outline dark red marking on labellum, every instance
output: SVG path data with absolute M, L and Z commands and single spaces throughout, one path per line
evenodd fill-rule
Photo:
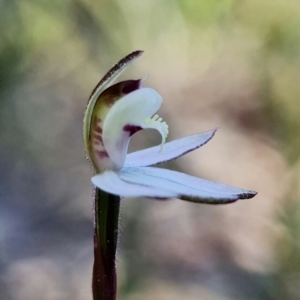
M 101 143 L 102 144 L 103 144 L 103 140 L 101 135 L 95 135 L 94 137 L 95 141 L 97 141 Z
M 110 108 L 116 101 L 118 99 L 117 97 L 113 97 L 112 95 L 110 96 L 108 96 L 104 98 L 104 102 L 106 106 Z
M 123 129 L 125 132 L 129 132 L 130 137 L 131 136 L 142 129 L 142 127 L 136 125 L 128 124 L 124 126 Z
M 102 134 L 102 128 L 98 126 L 95 127 L 95 132 Z
M 99 158 L 101 159 L 109 157 L 107 152 L 104 150 L 102 150 L 102 151 L 96 150 L 96 152 Z
M 104 102 L 106 106 L 110 107 L 118 100 L 125 95 L 126 95 L 142 87 L 141 82 L 143 81 L 140 79 L 136 80 L 128 80 L 120 82 L 117 83 L 109 87 L 105 90 L 103 91 L 99 97 L 100 100 Z
M 122 83 L 124 84 L 124 85 L 122 89 L 122 93 L 124 94 L 128 94 L 140 88 L 141 88 L 141 79 L 137 79 L 139 80 L 128 80 Z

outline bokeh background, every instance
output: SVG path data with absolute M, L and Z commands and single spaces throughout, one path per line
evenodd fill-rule
M 225 206 L 206 206 L 175 200 L 165 202 L 142 199 L 127 199 L 122 203 L 121 231 L 118 254 L 118 271 L 119 299 L 201 300 L 292 300 L 300 299 L 300 158 L 300 4 L 299 0 L 101 0 L 51 0 L 0 0 L 0 196 L 0 300 L 91 300 L 91 275 L 93 259 L 92 188 L 90 181 L 91 170 L 85 158 L 81 133 L 83 116 L 89 94 L 106 71 L 123 56 L 135 50 L 145 50 L 144 54 L 120 79 L 138 78 L 149 75 L 145 85 L 155 88 L 165 98 L 160 114 L 170 125 L 170 140 L 217 127 L 221 128 L 212 141 L 202 148 L 171 163 L 168 167 L 206 178 L 258 191 L 254 199 Z M 131 151 L 159 143 L 159 135 L 150 131 L 136 134 L 131 144 Z

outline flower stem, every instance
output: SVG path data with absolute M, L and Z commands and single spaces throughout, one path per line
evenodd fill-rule
M 118 237 L 119 211 L 120 205 L 120 197 L 114 195 L 108 194 L 97 188 L 96 187 L 95 196 L 95 221 L 94 244 L 94 255 L 93 278 L 92 287 L 94 300 L 115 300 L 116 298 L 117 281 L 116 276 L 116 268 L 115 264 L 116 252 Z

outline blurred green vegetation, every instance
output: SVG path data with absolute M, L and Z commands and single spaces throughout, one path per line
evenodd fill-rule
M 2 170 L 3 193 L 12 202 L 20 203 L 8 196 L 14 188 L 5 188 L 12 182 L 18 182 L 19 162 L 29 161 L 33 169 L 24 168 L 29 172 L 41 171 L 44 177 L 58 167 L 52 164 L 57 158 L 50 158 L 57 148 L 59 163 L 65 166 L 64 149 L 69 147 L 70 141 L 65 139 L 64 132 L 57 131 L 59 138 L 48 136 L 44 141 L 45 129 L 40 125 L 45 123 L 50 128 L 65 117 L 67 123 L 80 124 L 87 97 L 100 75 L 119 58 L 133 50 L 138 45 L 151 53 L 165 53 L 163 47 L 168 44 L 182 46 L 182 42 L 176 40 L 177 35 L 176 28 L 180 27 L 186 36 L 187 58 L 190 70 L 195 70 L 197 66 L 229 54 L 241 57 L 251 68 L 257 90 L 256 96 L 249 100 L 260 104 L 256 112 L 246 111 L 250 118 L 250 123 L 240 119 L 239 128 L 248 134 L 257 134 L 281 154 L 288 166 L 286 191 L 275 204 L 278 213 L 274 222 L 283 229 L 281 236 L 273 241 L 275 260 L 272 271 L 266 271 L 262 279 L 257 273 L 252 276 L 252 292 L 243 294 L 243 299 L 280 299 L 295 300 L 300 298 L 300 192 L 299 188 L 300 118 L 300 0 L 188 0 L 169 0 L 141 2 L 137 0 L 122 1 L 112 0 L 93 1 L 85 0 L 48 1 L 32 0 L 21 1 L 13 0 L 0 0 L 0 43 L 1 147 L 2 163 L 13 162 Z M 138 235 L 144 235 L 139 230 L 139 222 L 131 217 L 124 226 L 122 250 L 128 254 L 124 269 L 125 274 L 120 291 L 125 300 L 155 273 L 140 249 Z M 66 106 L 73 116 L 51 117 Z M 72 149 L 80 146 L 80 129 L 76 130 L 76 137 L 71 145 Z M 169 46 L 174 51 L 168 54 L 178 60 L 177 47 Z M 136 215 L 142 214 L 142 208 L 137 204 Z M 0 210 L 8 204 L 4 201 L 0 202 Z M 173 282 L 185 282 L 182 278 L 175 278 Z M 84 152 L 77 148 L 78 157 Z M 159 274 L 162 282 L 165 274 Z M 231 67 L 238 71 L 239 65 Z M 15 198 L 23 197 L 21 192 Z M 53 148 L 47 146 L 47 141 Z M 181 64 L 175 60 L 174 64 Z

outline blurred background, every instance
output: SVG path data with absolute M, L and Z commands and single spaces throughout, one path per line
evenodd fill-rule
M 118 255 L 118 271 L 119 299 L 130 300 L 144 299 L 171 300 L 255 300 L 300 299 L 300 160 L 300 104 L 300 2 L 296 0 L 156 0 L 149 1 L 129 0 L 67 0 L 63 1 L 25 0 L 0 0 L 0 144 L 0 300 L 91 300 L 91 278 L 93 258 L 92 187 L 90 180 L 92 172 L 85 158 L 81 133 L 83 116 L 89 94 L 108 69 L 126 54 L 139 49 L 146 51 L 120 79 L 136 79 L 149 75 L 145 85 L 156 89 L 165 98 L 160 114 L 170 125 L 170 140 L 217 127 L 221 128 L 213 139 L 202 148 L 165 166 L 209 179 L 259 191 L 254 199 L 225 206 L 206 206 L 175 200 L 163 202 L 144 199 L 125 199 L 122 204 L 121 228 Z M 159 143 L 159 135 L 150 131 L 136 134 L 131 144 L 131 151 Z

